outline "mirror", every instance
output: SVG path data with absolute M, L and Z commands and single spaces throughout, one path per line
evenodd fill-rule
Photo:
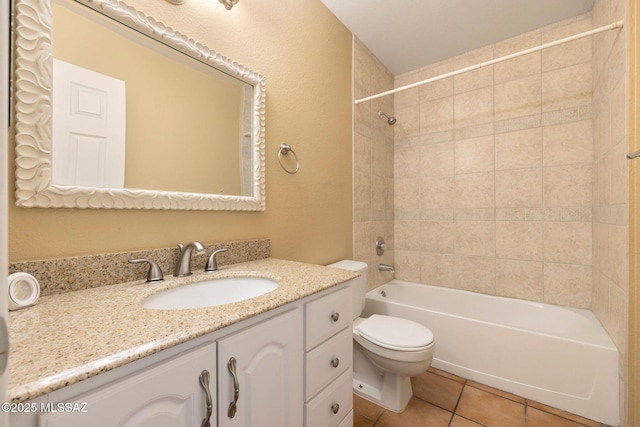
M 16 204 L 25 207 L 53 207 L 215 210 L 265 210 L 264 151 L 265 78 L 147 16 L 117 0 L 16 0 Z M 121 87 L 121 102 L 114 112 L 123 112 L 121 120 L 103 127 L 110 130 L 122 128 L 119 135 L 107 137 L 109 141 L 122 141 L 120 150 L 104 149 L 103 136 L 96 137 L 87 130 L 92 123 L 75 128 L 76 118 L 60 117 L 60 112 L 79 111 L 86 116 L 96 117 L 117 99 Z M 103 178 L 94 176 L 98 170 L 106 170 L 116 177 Z M 85 76 L 100 85 L 105 81 L 111 86 L 87 86 Z M 132 66 L 134 57 L 143 57 L 143 62 Z M 58 93 L 74 93 L 68 101 Z M 97 93 L 109 93 L 105 103 Z M 59 83 L 68 74 L 75 77 Z M 105 44 L 118 40 L 117 47 Z M 54 20 L 61 29 L 52 29 Z M 120 146 L 110 142 L 107 147 Z M 104 114 L 112 118 L 119 114 Z

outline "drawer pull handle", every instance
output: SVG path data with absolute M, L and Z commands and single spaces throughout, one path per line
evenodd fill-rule
M 340 316 L 338 312 L 334 312 L 336 313 L 331 314 L 331 319 L 334 321 L 332 322 L 336 322 L 338 321 Z
M 331 361 L 331 365 L 333 368 L 337 368 L 339 365 L 339 358 L 335 357 L 337 358 L 332 359 Z
M 338 403 L 334 403 L 331 407 L 331 412 L 332 410 L 333 414 L 337 414 L 339 410 L 340 407 Z
M 203 370 L 199 377 L 199 381 L 201 386 L 205 392 L 206 398 L 206 405 L 207 409 L 206 411 L 206 415 L 201 424 L 201 427 L 210 427 L 210 420 L 212 413 L 212 399 L 209 386 L 210 374 L 207 370 Z
M 236 370 L 236 359 L 233 357 L 231 357 L 228 363 L 228 369 L 232 376 L 234 383 L 234 399 L 230 404 L 228 410 L 228 418 L 234 418 L 237 410 L 237 404 L 239 396 L 239 384 L 237 375 Z

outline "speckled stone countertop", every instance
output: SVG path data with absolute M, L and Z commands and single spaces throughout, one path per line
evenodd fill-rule
M 265 259 L 223 267 L 215 273 L 196 273 L 184 278 L 165 277 L 165 281 L 158 284 L 149 284 L 137 281 L 42 297 L 34 307 L 9 313 L 10 344 L 9 369 L 9 395 L 12 402 L 26 401 L 193 339 L 262 313 L 337 285 L 358 276 L 354 272 L 321 266 L 274 259 Z M 281 284 L 276 290 L 252 299 L 216 307 L 179 310 L 157 310 L 142 307 L 141 302 L 145 297 L 165 289 L 199 281 L 234 276 L 252 276 L 272 278 Z

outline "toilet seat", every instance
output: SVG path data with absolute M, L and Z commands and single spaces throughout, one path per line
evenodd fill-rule
M 355 325 L 359 335 L 363 338 L 381 347 L 398 351 L 422 351 L 427 349 L 432 346 L 434 339 L 433 333 L 426 327 L 416 322 L 406 319 L 383 315 L 374 314 L 370 317 L 362 320 Z

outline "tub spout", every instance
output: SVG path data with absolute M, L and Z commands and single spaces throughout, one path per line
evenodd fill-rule
M 385 264 L 379 264 L 378 269 L 380 271 L 396 272 L 393 266 Z

